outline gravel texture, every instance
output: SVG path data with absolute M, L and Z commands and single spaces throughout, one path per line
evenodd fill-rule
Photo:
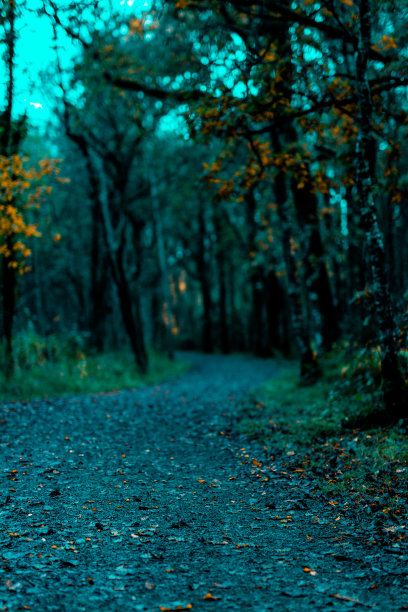
M 387 612 L 408 608 L 407 552 L 401 544 L 378 545 L 366 541 L 363 527 L 337 515 L 336 504 L 314 494 L 310 481 L 304 479 L 302 472 L 286 474 L 283 460 L 271 461 L 264 450 L 238 438 L 234 432 L 237 402 L 244 392 L 274 375 L 278 368 L 273 362 L 247 358 L 187 354 L 194 366 L 187 375 L 157 387 L 56 400 L 0 404 L 2 483 L 0 499 L 1 543 L 0 610 L 71 611 L 240 610 L 324 611 L 366 607 Z

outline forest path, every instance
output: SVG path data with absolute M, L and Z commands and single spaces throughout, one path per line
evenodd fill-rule
M 408 602 L 406 562 L 392 550 L 366 544 L 354 525 L 337 520 L 336 509 L 326 501 L 315 499 L 301 475 L 287 476 L 283 464 L 268 462 L 264 451 L 227 435 L 235 416 L 237 398 L 249 388 L 272 376 L 278 367 L 269 362 L 243 357 L 188 355 L 195 365 L 187 375 L 157 387 L 76 398 L 0 405 L 2 431 L 0 453 L 4 469 L 1 496 L 1 552 L 3 559 L 0 581 L 0 603 L 9 610 L 62 611 L 99 610 L 103 611 L 160 610 L 342 610 L 360 606 L 387 611 L 403 609 Z

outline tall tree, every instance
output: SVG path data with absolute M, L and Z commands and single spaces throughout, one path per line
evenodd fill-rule
M 386 407 L 392 419 L 405 418 L 408 399 L 408 389 L 404 379 L 398 357 L 395 336 L 396 329 L 385 265 L 384 243 L 378 224 L 373 192 L 372 166 L 370 164 L 375 146 L 373 135 L 371 94 L 368 76 L 369 51 L 371 47 L 371 37 L 372 17 L 369 0 L 358 0 L 359 20 L 359 35 L 356 68 L 356 87 L 358 103 L 357 125 L 358 129 L 356 153 L 357 163 L 357 189 L 359 198 L 361 215 L 361 225 L 365 234 L 372 284 L 372 289 L 379 326 L 379 342 L 381 349 L 381 373 Z
M 5 47 L 4 58 L 7 72 L 6 105 L 1 117 L 1 132 L 0 136 L 1 148 L 0 152 L 4 157 L 9 158 L 16 153 L 23 134 L 23 121 L 13 126 L 13 113 L 15 78 L 15 72 L 16 20 L 16 6 L 14 0 L 9 0 L 4 3 L 1 16 L 4 30 L 4 39 Z M 12 331 L 15 312 L 16 272 L 14 265 L 14 245 L 13 234 L 6 235 L 6 245 L 7 251 L 2 260 L 2 285 L 3 307 L 3 330 L 6 346 L 6 358 L 8 371 L 12 371 Z

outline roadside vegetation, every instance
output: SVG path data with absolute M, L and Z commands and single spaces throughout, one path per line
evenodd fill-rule
M 14 373 L 9 377 L 5 376 L 6 368 L 0 367 L 0 401 L 11 400 L 24 400 L 36 398 L 50 398 L 76 394 L 82 394 L 104 392 L 115 390 L 136 388 L 145 385 L 155 384 L 182 374 L 189 369 L 189 363 L 176 359 L 172 360 L 157 351 L 150 351 L 151 366 L 148 373 L 143 374 L 137 369 L 132 351 L 126 348 L 99 353 L 88 348 L 86 338 L 80 335 L 70 334 L 62 338 L 53 335 L 43 338 L 33 331 L 28 331 L 17 336 L 14 345 Z M 4 351 L 0 355 L 0 366 L 6 359 Z
M 408 418 L 389 425 L 382 407 L 378 353 L 376 349 L 353 352 L 354 347 L 350 344 L 339 347 L 322 360 L 323 376 L 314 386 L 299 385 L 297 374 L 298 363 L 287 361 L 280 362 L 280 374 L 257 389 L 242 403 L 239 416 L 239 428 L 242 433 L 264 445 L 271 459 L 285 456 L 285 470 L 311 481 L 311 488 L 334 498 L 351 497 L 356 510 L 374 518 L 375 522 L 396 531 L 396 538 L 406 537 L 396 527 L 407 519 L 408 483 Z M 401 360 L 407 365 L 406 353 L 401 353 Z

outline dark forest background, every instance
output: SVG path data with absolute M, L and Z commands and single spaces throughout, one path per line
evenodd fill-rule
M 3 389 L 18 395 L 31 377 L 40 380 L 48 368 L 48 377 L 86 380 L 98 375 L 108 381 L 113 371 L 134 367 L 117 353 L 131 353 L 138 372 L 146 373 L 159 354 L 168 356 L 159 366 L 167 369 L 176 350 L 182 349 L 300 359 L 300 381 L 311 385 L 323 375 L 325 355 L 335 360 L 341 388 L 372 410 L 386 408 L 387 419 L 397 420 L 406 416 L 408 256 L 407 89 L 408 3 L 370 0 L 229 1 L 187 0 L 157 2 L 127 19 L 108 2 L 44 2 L 34 12 L 28 1 L 3 1 L 0 18 L 6 92 L 0 118 L 1 187 L 0 228 Z M 41 76 L 54 114 L 45 132 L 37 129 L 16 108 L 16 50 L 26 22 L 34 13 L 52 25 L 53 53 Z M 74 43 L 72 58 L 63 49 L 67 36 Z

